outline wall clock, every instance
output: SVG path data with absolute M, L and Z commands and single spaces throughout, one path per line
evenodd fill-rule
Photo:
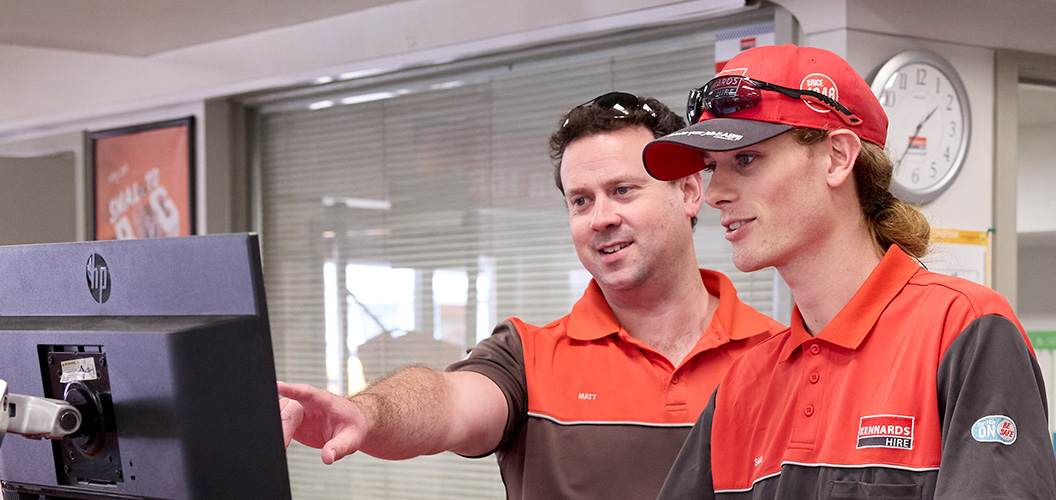
M 964 86 L 956 70 L 942 57 L 926 51 L 907 51 L 895 55 L 880 68 L 871 86 L 889 118 L 888 132 L 885 150 L 894 163 L 891 192 L 902 200 L 917 204 L 926 203 L 936 198 L 953 183 L 965 160 L 971 128 L 970 108 Z

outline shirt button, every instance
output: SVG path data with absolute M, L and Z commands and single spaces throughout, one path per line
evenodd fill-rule
M 815 355 L 819 354 L 821 349 L 819 345 L 817 344 L 811 344 L 809 348 L 810 352 Z
M 677 385 L 679 382 L 679 377 L 676 375 L 674 375 L 671 380 L 671 382 L 673 385 Z
M 808 417 L 812 416 L 814 413 L 814 406 L 812 405 L 808 405 L 804 410 L 804 415 Z
M 820 379 L 820 375 L 816 372 L 812 372 L 809 376 L 809 380 L 811 384 L 817 384 Z

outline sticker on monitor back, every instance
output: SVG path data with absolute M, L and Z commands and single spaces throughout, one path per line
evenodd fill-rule
M 78 358 L 61 362 L 61 371 L 60 382 L 65 384 L 69 382 L 95 380 L 99 378 L 95 365 L 94 358 Z

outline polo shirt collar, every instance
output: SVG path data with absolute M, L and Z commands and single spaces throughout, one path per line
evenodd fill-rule
M 765 332 L 772 329 L 776 323 L 749 305 L 738 299 L 737 292 L 731 280 L 725 274 L 715 271 L 700 269 L 702 281 L 709 292 L 719 298 L 719 304 L 714 316 L 730 340 L 742 340 Z
M 915 273 L 921 270 L 919 264 L 896 245 L 892 245 L 861 287 L 826 327 L 818 334 L 816 338 L 853 350 L 858 348 L 873 328 L 882 313 L 901 291 Z M 797 304 L 792 310 L 790 339 L 785 344 L 780 357 L 781 361 L 787 360 L 797 348 L 813 337 L 806 330 Z
M 592 278 L 583 296 L 573 306 L 569 318 L 567 333 L 572 339 L 587 341 L 597 340 L 606 336 L 619 333 L 621 327 L 604 297 L 596 281 Z
M 723 332 L 731 340 L 738 340 L 747 338 L 769 330 L 773 324 L 769 319 L 738 299 L 736 290 L 730 279 L 720 272 L 700 269 L 701 280 L 709 292 L 720 299 L 715 318 L 722 327 Z M 597 340 L 609 335 L 618 334 L 622 329 L 595 280 L 592 278 L 583 296 L 572 308 L 569 319 L 567 334 L 573 339 L 587 341 Z

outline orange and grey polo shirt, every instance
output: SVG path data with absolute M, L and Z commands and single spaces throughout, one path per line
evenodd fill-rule
M 567 316 L 540 328 L 512 318 L 498 325 L 491 336 L 480 343 L 466 360 L 452 365 L 448 370 L 471 370 L 489 377 L 504 391 L 511 411 L 502 441 L 496 452 L 509 499 L 619 499 L 623 500 L 654 499 L 688 432 L 707 403 L 707 398 L 736 356 L 785 327 L 738 300 L 733 284 L 722 273 L 700 270 L 703 283 L 712 294 L 719 297 L 719 305 L 712 320 L 687 358 L 677 366 L 646 344 L 629 335 L 616 320 L 596 283 L 592 281 L 585 293 Z
M 798 308 L 794 309 L 791 328 L 761 344 L 733 364 L 687 441 L 664 486 L 660 499 L 716 498 L 727 499 L 1056 499 L 1056 462 L 1046 423 L 1047 403 L 1041 372 L 1022 328 L 1005 299 L 985 286 L 924 270 L 897 247 L 892 247 L 852 299 L 815 338 L 805 331 Z

